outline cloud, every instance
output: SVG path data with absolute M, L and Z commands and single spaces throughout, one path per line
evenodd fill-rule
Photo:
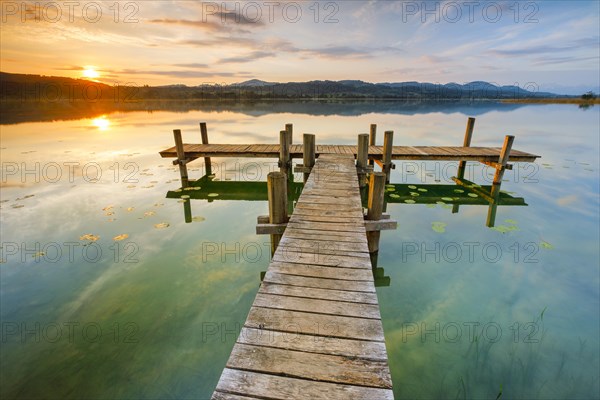
M 228 57 L 220 59 L 217 63 L 219 64 L 230 63 L 243 63 L 255 61 L 262 58 L 271 57 L 275 56 L 276 54 L 272 52 L 262 51 L 256 51 L 244 56 L 238 56 Z
M 190 68 L 204 69 L 208 67 L 208 64 L 198 63 L 183 63 L 181 64 L 174 64 L 171 66 L 175 67 Z

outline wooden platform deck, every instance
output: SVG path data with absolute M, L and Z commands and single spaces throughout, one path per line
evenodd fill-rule
M 471 147 L 449 146 L 393 146 L 392 160 L 474 161 L 487 162 L 497 162 L 501 151 L 501 147 Z M 244 157 L 267 158 L 278 158 L 280 154 L 280 144 L 184 144 L 184 152 L 189 159 L 196 159 L 202 157 Z M 322 154 L 357 155 L 358 148 L 354 145 L 316 145 L 316 157 Z M 514 162 L 533 162 L 540 156 L 512 149 L 509 161 Z M 369 146 L 369 158 L 379 160 L 383 158 L 383 146 Z M 290 145 L 290 154 L 292 158 L 303 158 L 303 146 L 298 144 Z M 178 158 L 175 146 L 159 152 L 163 158 Z
M 212 398 L 217 399 L 265 398 L 272 399 L 393 399 L 393 394 L 382 325 L 368 248 L 358 181 L 353 154 L 322 154 L 316 162 L 271 262 Z M 279 147 L 275 150 L 260 150 L 265 154 L 276 156 Z M 347 149 L 353 146 L 331 146 L 337 149 Z

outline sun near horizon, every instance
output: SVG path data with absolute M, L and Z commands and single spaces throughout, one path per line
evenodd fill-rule
M 84 66 L 82 72 L 82 77 L 86 78 L 87 79 L 98 80 L 96 79 L 100 78 L 100 74 L 95 66 Z

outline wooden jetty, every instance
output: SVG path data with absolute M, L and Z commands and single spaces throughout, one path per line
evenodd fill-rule
M 505 170 L 513 168 L 510 162 L 532 162 L 540 156 L 512 149 L 514 136 L 506 136 L 502 147 L 470 147 L 475 119 L 469 117 L 463 146 L 393 146 L 393 131 L 385 131 L 383 146 L 376 146 L 376 125 L 371 125 L 370 134 L 358 135 L 358 145 L 315 145 L 315 135 L 303 134 L 303 145 L 293 145 L 293 127 L 289 123 L 280 133 L 279 144 L 209 144 L 206 123 L 200 123 L 202 144 L 184 144 L 180 130 L 174 130 L 175 146 L 160 152 L 161 157 L 174 157 L 179 168 L 183 188 L 189 186 L 187 164 L 203 156 L 208 176 L 211 169 L 211 157 L 253 157 L 278 158 L 280 171 L 269 173 L 267 185 L 269 216 L 258 216 L 257 234 L 271 234 L 272 260 L 264 276 L 256 297 L 213 394 L 213 399 L 393 399 L 392 386 L 374 277 L 385 280 L 382 269 L 375 267 L 381 230 L 397 228 L 385 213 L 385 187 L 389 182 L 394 160 L 459 161 L 457 176 L 452 179 L 465 190 L 449 186 L 436 188 L 427 201 L 423 195 L 422 203 L 447 199 L 446 195 L 452 190 L 453 214 L 461 204 L 489 204 L 487 226 L 493 226 L 497 206 L 510 203 L 519 205 L 525 202 L 499 192 Z M 496 169 L 492 186 L 482 187 L 464 179 L 466 161 L 481 162 Z M 304 163 L 293 170 L 304 174 L 304 184 L 298 199 L 298 187 L 291 182 L 292 158 L 302 158 Z M 363 211 L 361 191 L 368 182 L 367 215 Z M 232 186 L 228 196 L 239 199 L 246 195 Z M 254 191 L 254 198 L 265 199 L 255 193 L 259 186 L 250 183 L 245 191 Z M 189 202 L 185 211 L 186 221 L 192 220 Z M 374 164 L 378 164 L 383 172 L 373 172 Z M 402 200 L 404 195 L 400 192 L 394 198 Z M 297 199 L 295 207 L 289 205 Z
M 374 284 L 358 180 L 353 155 L 323 154 L 317 159 L 284 232 L 248 316 L 214 393 L 213 399 L 246 398 L 293 399 L 297 398 L 324 399 L 393 399 L 392 387 L 379 308 Z M 270 183 L 287 181 L 285 175 L 275 171 L 269 175 Z M 271 198 L 272 208 L 286 199 L 281 195 L 279 200 Z M 384 175 L 378 173 L 382 187 Z

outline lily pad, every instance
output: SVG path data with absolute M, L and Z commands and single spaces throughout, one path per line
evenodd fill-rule
M 97 241 L 100 237 L 98 235 L 90 234 L 85 234 L 81 236 L 80 236 L 79 240 L 85 241 L 89 241 L 93 242 Z
M 420 196 L 420 194 L 416 192 L 410 192 L 410 194 L 411 196 L 416 197 Z
M 416 202 L 416 201 L 411 199 L 408 199 L 404 200 L 405 203 L 410 204 L 415 204 Z
M 12 208 L 16 209 L 18 208 L 22 208 L 25 206 L 23 205 L 15 204 L 17 205 L 12 205 Z
M 551 244 L 545 241 L 541 241 L 540 244 L 541 247 L 545 249 L 554 249 L 554 246 Z
M 127 234 L 120 234 L 122 235 L 118 235 L 114 237 L 113 238 L 114 241 L 121 241 L 128 238 L 130 236 Z
M 515 225 L 519 223 L 516 220 L 512 219 L 505 219 L 505 221 L 506 223 Z
M 103 208 L 102 207 L 102 211 L 109 211 L 113 209 L 115 207 L 112 205 L 108 205 L 110 206 L 107 206 Z
M 452 202 L 453 200 L 452 198 L 448 197 L 442 197 L 441 199 L 446 202 Z
M 508 226 L 504 225 L 498 225 L 500 226 L 491 227 L 491 229 L 499 232 L 503 233 L 503 234 L 508 232 L 520 230 L 519 229 L 517 226 L 513 225 Z
M 181 195 L 180 198 L 185 200 L 190 199 L 190 196 L 188 195 Z
M 434 204 L 427 204 L 426 207 L 431 208 L 436 208 L 436 205 Z
M 220 195 L 217 193 L 210 193 L 206 196 L 211 197 L 217 197 Z
M 390 198 L 394 198 L 395 199 L 400 198 L 400 195 L 396 194 L 390 194 L 390 196 L 389 194 Z
M 464 190 L 460 189 L 454 189 L 453 191 L 456 193 L 464 193 Z
M 445 205 L 446 203 L 442 201 L 436 201 L 436 204 L 441 205 Z
M 149 211 L 144 213 L 144 217 L 152 216 L 156 214 L 157 213 L 153 211 Z
M 443 233 L 447 230 L 445 229 L 447 225 L 447 224 L 443 222 L 435 221 L 436 222 L 432 222 L 432 230 L 433 230 L 438 233 Z
M 417 190 L 420 192 L 428 192 L 428 190 L 424 188 L 418 188 Z
M 171 225 L 168 223 L 164 222 L 162 223 L 156 224 L 153 226 L 157 229 L 162 229 L 167 228 Z
M 125 210 L 128 212 L 130 212 L 134 210 L 136 208 L 132 207 L 129 207 Z
M 468 193 L 469 198 L 470 197 L 475 198 L 479 197 L 477 194 L 473 193 Z
M 413 185 L 412 185 L 408 185 L 409 190 L 410 189 L 414 189 L 412 190 L 417 189 L 417 186 Z
M 194 222 L 201 222 L 205 221 L 205 218 L 200 216 L 195 216 L 197 217 L 193 217 L 192 220 Z

